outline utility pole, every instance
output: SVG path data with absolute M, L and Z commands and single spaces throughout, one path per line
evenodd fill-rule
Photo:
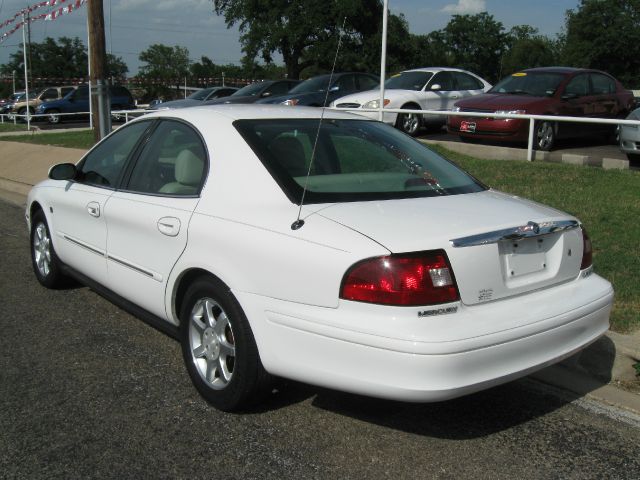
M 111 117 L 108 84 L 105 78 L 106 62 L 106 56 L 103 7 L 103 0 L 88 0 L 87 5 L 88 24 L 89 34 L 89 60 L 91 65 L 90 80 L 92 96 L 91 94 L 94 137 L 97 141 L 109 134 L 111 130 Z

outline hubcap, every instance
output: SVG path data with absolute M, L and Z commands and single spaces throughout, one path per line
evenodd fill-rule
M 44 223 L 38 223 L 35 229 L 33 240 L 33 254 L 36 265 L 39 272 L 42 277 L 46 277 L 49 275 L 51 264 L 51 241 Z
M 418 119 L 417 115 L 413 114 L 404 114 L 402 120 L 402 126 L 404 131 L 408 133 L 413 133 L 417 130 L 418 126 Z
M 548 123 L 544 123 L 539 127 L 537 136 L 538 138 L 538 144 L 540 148 L 545 149 L 550 146 L 553 139 L 553 130 L 552 126 Z
M 204 298 L 197 301 L 190 314 L 189 338 L 193 362 L 202 379 L 212 388 L 217 390 L 225 388 L 232 378 L 234 370 L 235 356 L 235 341 L 233 331 L 226 313 L 216 301 L 210 298 Z

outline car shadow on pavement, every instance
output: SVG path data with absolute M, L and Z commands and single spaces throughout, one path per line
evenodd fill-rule
M 544 376 L 537 375 L 518 380 L 467 396 L 443 402 L 414 404 L 377 399 L 323 389 L 315 389 L 315 398 L 311 401 L 314 407 L 359 420 L 403 432 L 432 437 L 457 440 L 479 438 L 515 427 L 563 408 L 573 401 L 581 398 L 610 381 L 616 346 L 606 337 L 602 337 L 599 341 L 580 353 L 558 365 L 545 369 Z

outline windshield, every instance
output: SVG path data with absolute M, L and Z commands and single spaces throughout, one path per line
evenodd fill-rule
M 325 119 L 319 133 L 314 160 L 309 170 L 312 151 L 318 129 L 318 119 L 264 119 L 260 120 L 239 120 L 233 123 L 293 203 L 299 203 L 306 183 L 305 203 L 322 203 L 451 195 L 482 191 L 487 188 L 450 162 L 420 143 L 385 124 L 366 120 Z
M 326 91 L 329 85 L 330 75 L 323 75 L 321 76 L 313 77 L 304 81 L 296 86 L 290 90 L 289 94 L 294 94 Z
M 520 94 L 542 97 L 554 95 L 559 85 L 566 76 L 561 73 L 537 72 L 517 72 L 503 79 L 487 93 Z
M 206 88 L 197 91 L 191 94 L 187 97 L 188 99 L 199 100 L 205 100 L 209 94 L 213 91 L 214 88 Z
M 423 88 L 433 75 L 433 72 L 402 72 L 392 76 L 385 83 L 385 89 L 399 89 L 421 91 Z
M 238 90 L 231 95 L 233 96 L 255 96 L 260 94 L 264 87 L 263 81 L 258 83 L 250 84 Z

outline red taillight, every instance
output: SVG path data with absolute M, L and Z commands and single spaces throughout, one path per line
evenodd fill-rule
M 582 226 L 583 246 L 583 254 L 580 269 L 583 270 L 591 266 L 592 264 L 592 244 L 590 239 L 585 228 Z
M 350 300 L 397 306 L 420 306 L 451 302 L 459 300 L 459 294 L 446 253 L 442 250 L 402 255 L 393 255 L 368 259 L 353 265 L 346 273 L 343 279 L 339 298 Z

